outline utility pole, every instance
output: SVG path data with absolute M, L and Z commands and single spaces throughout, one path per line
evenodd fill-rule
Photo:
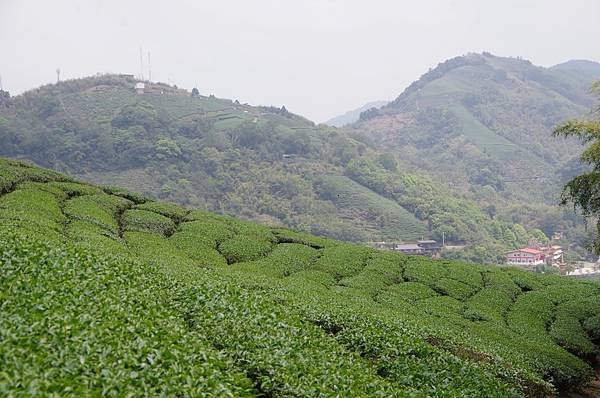
M 2 80 L 1 74 L 0 76 L 0 91 L 3 91 Z
M 443 230 L 442 235 L 442 248 L 445 247 L 445 233 Z

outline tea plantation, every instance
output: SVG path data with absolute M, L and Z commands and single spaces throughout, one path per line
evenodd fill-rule
M 5 396 L 270 396 L 409 397 L 543 397 L 558 390 L 574 389 L 593 379 L 600 343 L 600 284 L 529 273 L 510 268 L 474 265 L 406 256 L 251 223 L 202 211 L 190 211 L 174 204 L 160 203 L 115 187 L 99 187 L 73 181 L 65 175 L 0 158 L 0 395 Z

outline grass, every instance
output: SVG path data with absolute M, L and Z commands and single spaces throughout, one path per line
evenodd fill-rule
M 511 269 L 434 260 L 380 251 L 277 228 L 268 227 L 202 211 L 191 211 L 172 204 L 148 201 L 135 194 L 68 181 L 67 177 L 0 159 L 0 173 L 8 182 L 0 200 L 0 303 L 0 395 L 32 395 L 295 396 L 403 396 L 478 397 L 543 396 L 556 390 L 578 386 L 590 379 L 600 331 L 600 284 Z

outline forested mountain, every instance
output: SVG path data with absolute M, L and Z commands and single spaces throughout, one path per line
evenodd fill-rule
M 532 181 L 541 193 L 532 201 L 530 182 L 514 184 L 508 180 L 531 176 L 522 170 L 534 167 L 536 177 L 553 177 L 580 149 L 574 144 L 565 145 L 548 135 L 555 123 L 585 113 L 592 103 L 580 74 L 571 70 L 582 67 L 580 63 L 568 64 L 548 70 L 535 67 L 525 61 L 482 55 L 472 55 L 451 60 L 431 71 L 391 103 L 378 110 L 363 113 L 361 121 L 342 129 L 316 124 L 283 108 L 257 107 L 186 91 L 164 84 L 147 82 L 143 94 L 135 93 L 136 79 L 127 75 L 103 75 L 49 85 L 3 101 L 0 107 L 0 155 L 21 158 L 94 182 L 121 185 L 157 198 L 350 241 L 412 240 L 426 236 L 469 244 L 462 258 L 481 261 L 496 261 L 503 250 L 526 243 L 531 238 L 543 240 L 556 229 L 569 231 L 581 241 L 586 234 L 573 215 L 554 206 L 558 182 Z
M 581 168 L 577 159 L 583 148 L 577 141 L 553 137 L 552 132 L 559 123 L 574 117 L 586 117 L 595 104 L 589 90 L 593 81 L 600 78 L 600 64 L 588 61 L 570 61 L 551 68 L 538 67 L 523 59 L 497 57 L 488 53 L 467 55 L 448 60 L 426 73 L 386 106 L 363 112 L 360 120 L 351 127 L 380 150 L 388 150 L 398 156 L 404 169 L 417 170 L 430 176 L 438 183 L 450 186 L 455 192 L 473 200 L 499 218 L 542 228 L 548 235 L 557 230 L 573 230 L 572 216 L 556 208 L 560 191 L 568 177 Z
M 325 124 L 332 126 L 338 127 L 342 127 L 348 124 L 358 121 L 362 112 L 369 110 L 373 108 L 379 108 L 387 104 L 390 101 L 372 101 L 356 109 L 347 112 L 342 115 L 337 116 L 326 121 Z

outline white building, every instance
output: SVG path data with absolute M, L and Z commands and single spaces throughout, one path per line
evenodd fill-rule
M 144 94 L 145 86 L 145 84 L 141 82 L 137 82 L 135 86 L 136 93 L 140 95 L 143 94 Z

